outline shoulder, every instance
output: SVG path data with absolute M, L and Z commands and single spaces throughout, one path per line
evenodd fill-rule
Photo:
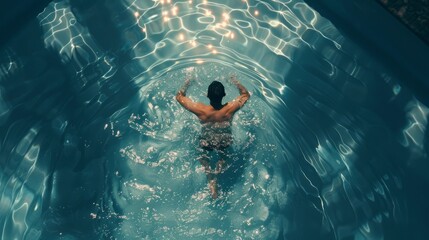
M 224 108 L 226 113 L 231 115 L 235 113 L 238 110 L 245 104 L 249 97 L 250 96 L 244 95 L 240 95 L 235 99 L 229 102 L 228 103 Z
M 207 110 L 207 105 L 204 104 L 199 102 L 196 102 L 180 93 L 176 95 L 176 100 L 186 109 L 198 116 L 203 115 Z

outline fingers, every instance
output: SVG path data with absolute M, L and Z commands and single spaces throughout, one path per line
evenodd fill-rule
M 235 85 L 240 82 L 237 80 L 237 75 L 235 73 L 231 73 L 233 74 L 230 74 L 230 79 L 231 83 L 233 83 Z

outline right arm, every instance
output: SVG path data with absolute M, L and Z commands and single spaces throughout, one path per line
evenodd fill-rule
M 246 88 L 238 81 L 234 75 L 232 76 L 231 77 L 231 82 L 238 88 L 240 95 L 232 101 L 232 104 L 231 113 L 233 113 L 242 107 L 247 101 L 250 97 L 250 95 Z

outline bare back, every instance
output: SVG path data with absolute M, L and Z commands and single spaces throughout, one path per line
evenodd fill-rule
M 246 91 L 240 94 L 237 98 L 230 102 L 224 105 L 221 109 L 217 110 L 212 106 L 197 102 L 194 102 L 189 98 L 185 96 L 179 92 L 176 96 L 177 101 L 185 108 L 196 115 L 202 123 L 213 122 L 219 122 L 228 121 L 232 120 L 234 113 L 242 107 L 249 98 L 250 94 Z
M 196 116 L 199 118 L 199 119 L 201 123 L 218 122 L 223 122 L 232 120 L 232 117 L 234 113 L 232 108 L 231 107 L 231 103 L 228 103 L 224 105 L 224 107 L 218 110 L 214 109 L 212 106 L 208 105 L 203 105 L 201 106 L 202 110 L 202 114 Z

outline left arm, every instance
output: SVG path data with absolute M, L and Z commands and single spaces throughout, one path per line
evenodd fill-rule
M 181 89 L 180 89 L 176 95 L 176 99 L 184 108 L 198 116 L 202 115 L 203 113 L 201 106 L 201 103 L 197 103 L 191 100 L 190 98 L 186 97 L 186 91 L 190 84 L 190 79 L 186 79 L 184 84 Z

